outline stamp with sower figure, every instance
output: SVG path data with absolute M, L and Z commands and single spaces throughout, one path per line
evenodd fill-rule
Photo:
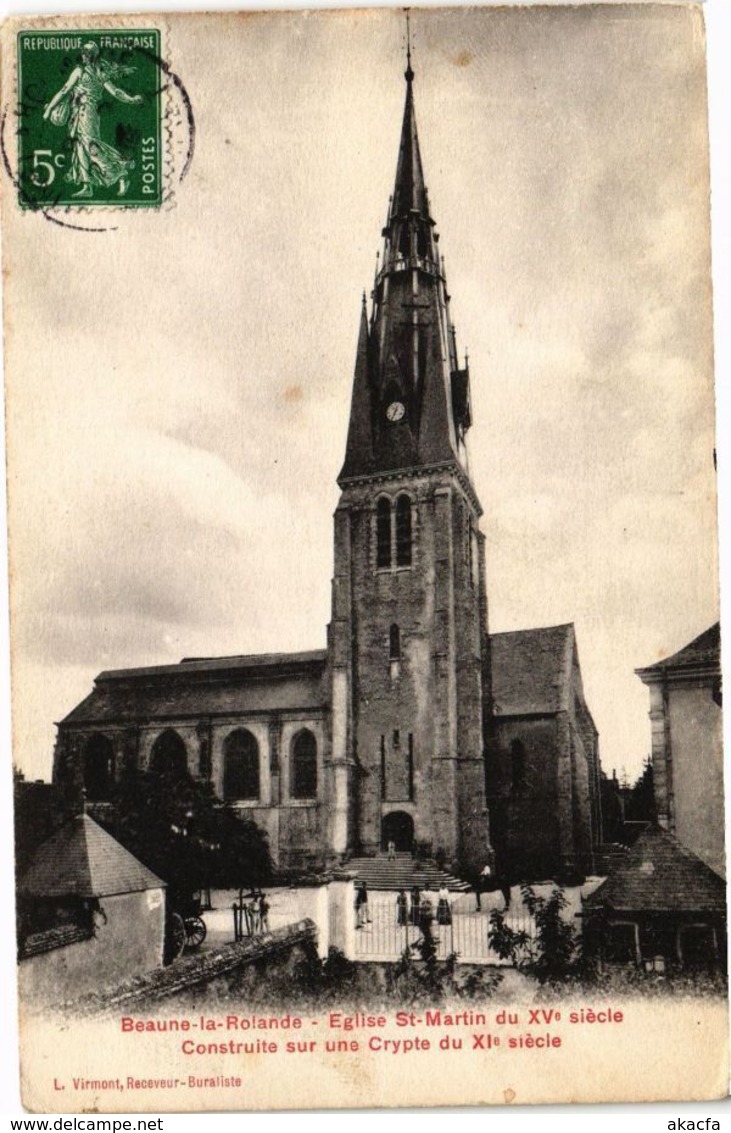
M 114 30 L 64 30 L 20 32 L 18 36 L 18 188 L 21 207 L 45 209 L 56 205 L 79 206 L 156 207 L 162 203 L 161 70 L 159 30 L 126 29 Z

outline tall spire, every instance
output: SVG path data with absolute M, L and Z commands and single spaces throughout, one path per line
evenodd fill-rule
M 459 368 L 456 342 L 449 312 L 449 299 L 434 221 L 431 216 L 416 126 L 409 15 L 407 10 L 406 91 L 394 190 L 389 206 L 382 257 L 377 264 L 370 323 L 362 318 L 345 463 L 339 480 L 371 474 L 451 464 L 466 474 L 464 435 L 470 424 L 468 370 Z
M 413 82 L 415 77 L 411 62 L 411 46 L 409 12 L 407 8 L 407 68 L 404 74 L 407 86 L 395 185 L 391 207 L 391 216 L 402 216 L 414 210 L 428 217 L 428 205 L 417 132 L 413 91 Z

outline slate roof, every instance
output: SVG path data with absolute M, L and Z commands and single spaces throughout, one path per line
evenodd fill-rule
M 23 895 L 35 897 L 73 897 L 86 898 L 116 895 L 163 887 L 164 883 L 85 813 L 76 817 L 67 823 L 38 848 L 19 884 L 19 892 Z
M 490 636 L 493 697 L 496 715 L 551 714 L 567 708 L 575 643 L 574 626 L 568 624 L 494 634 Z
M 306 653 L 254 655 L 221 658 L 185 659 L 178 664 L 102 672 L 96 679 L 94 690 L 64 719 L 63 724 L 81 724 L 111 722 L 133 722 L 139 719 L 172 719 L 180 717 L 294 709 L 320 709 L 327 706 L 327 694 L 323 680 L 327 654 L 323 649 Z
M 720 623 L 716 623 L 674 654 L 651 665 L 635 671 L 641 676 L 659 674 L 666 672 L 710 666 L 716 668 L 720 666 Z
M 586 899 L 585 904 L 590 907 L 604 907 L 615 911 L 638 912 L 710 912 L 724 914 L 726 909 L 726 886 L 724 880 L 674 837 L 662 828 L 651 827 L 640 836 L 624 858 L 619 862 L 605 882 Z
M 414 210 L 426 218 L 430 214 L 417 131 L 412 81 L 407 78 L 407 86 L 395 182 L 391 205 L 391 215 L 407 215 Z
M 204 658 L 183 658 L 181 662 L 165 665 L 105 671 L 99 674 L 98 680 L 144 676 L 181 674 L 183 665 L 187 674 L 197 674 L 227 672 L 255 672 L 269 670 L 282 670 L 287 671 L 301 667 L 323 665 L 327 658 L 327 650 L 313 650 L 293 653 L 238 655 Z
M 251 655 L 216 658 L 187 658 L 176 664 L 102 672 L 96 679 L 93 691 L 63 719 L 62 724 L 133 723 L 139 720 L 160 720 L 297 709 L 315 711 L 329 708 L 329 692 L 324 677 L 327 660 L 326 649 L 299 653 Z M 574 626 L 569 624 L 491 634 L 493 693 L 497 715 L 551 714 L 568 709 L 573 667 L 577 667 Z

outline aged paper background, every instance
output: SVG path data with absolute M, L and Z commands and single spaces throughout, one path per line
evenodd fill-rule
M 229 18 L 226 36 L 215 18 L 170 19 L 170 61 L 190 86 L 199 127 L 195 164 L 172 209 L 125 224 L 116 244 L 72 236 L 5 206 L 10 512 L 15 580 L 15 752 L 32 776 L 47 774 L 53 721 L 79 700 L 95 670 L 198 653 L 319 646 L 327 615 L 334 480 L 344 443 L 359 291 L 370 282 L 378 233 L 393 174 L 402 98 L 400 36 L 395 13 Z M 568 200 L 559 175 L 565 154 L 548 164 L 534 137 L 514 135 L 515 123 L 486 121 L 474 101 L 494 82 L 493 97 L 525 62 L 509 29 L 454 12 L 416 26 L 417 112 L 431 195 L 443 235 L 457 317 L 476 374 L 473 474 L 486 502 L 492 627 L 562 620 L 561 609 L 587 627 L 581 646 L 585 682 L 608 720 L 635 702 L 613 734 L 602 753 L 605 770 L 642 758 L 647 744 L 645 693 L 630 670 L 717 617 L 712 482 L 706 459 L 713 426 L 701 36 L 697 22 L 676 40 L 657 29 L 673 18 L 646 7 L 629 37 L 620 12 L 610 62 L 626 69 L 624 114 L 614 132 L 624 172 L 651 179 L 643 160 L 652 144 L 652 183 L 639 229 L 624 211 L 612 164 Z M 688 1064 L 681 1019 L 643 1005 L 620 1051 L 602 1041 L 607 1064 L 599 1096 L 615 1098 L 723 1093 L 725 1020 L 706 1006 L 689 1008 L 693 1024 L 702 1016 L 705 1077 Z M 570 146 L 593 171 L 592 127 L 619 108 L 589 101 L 591 66 L 577 41 L 570 68 L 546 67 L 556 78 L 540 129 L 553 145 L 570 106 L 587 107 Z M 411 1093 L 396 1070 L 390 1093 L 375 1094 L 370 1070 L 362 1066 L 330 1104 L 426 1104 L 458 1100 L 441 1090 L 463 1072 L 442 1062 L 431 1093 L 420 1064 Z M 667 325 L 668 311 L 643 309 L 644 271 L 687 293 L 688 326 Z M 526 1100 L 594 1098 L 575 1083 L 575 1068 L 562 1066 L 547 1086 L 527 1071 Z M 628 539 L 620 561 L 602 556 L 601 513 L 625 509 Z M 652 1090 L 633 1046 L 645 1051 L 654 1032 L 659 1061 L 674 1067 Z M 592 374 L 628 358 L 632 383 L 598 388 Z M 632 128 L 633 95 L 663 118 L 648 133 Z M 545 260 L 553 279 L 571 276 L 580 286 L 545 303 Z M 247 177 L 263 170 L 279 209 L 247 193 Z M 628 81 L 647 51 L 659 63 L 639 95 Z M 244 1104 L 276 1105 L 278 1068 Z M 308 1067 L 297 1102 L 322 1103 L 322 1088 Z M 469 1101 L 502 1101 L 503 1081 L 476 1085 Z M 501 378 L 492 359 L 505 321 L 514 329 L 501 360 L 510 373 Z M 568 214 L 550 231 L 536 203 L 546 197 Z M 658 518 L 657 493 L 669 478 L 692 488 L 692 500 L 665 493 Z M 506 171 L 492 193 L 479 190 L 501 154 Z M 695 49 L 698 53 L 669 105 L 662 100 Z M 540 391 L 519 389 L 520 375 L 529 367 L 539 375 Z M 295 568 L 298 602 L 280 609 Z M 625 424 L 608 437 L 606 420 L 617 416 L 619 397 Z M 649 657 L 638 624 L 658 631 Z M 561 453 L 554 484 L 540 472 Z M 611 237 L 590 223 L 611 213 Z M 467 38 L 473 56 L 465 66 L 457 46 Z M 577 20 L 555 42 L 563 53 Z M 496 393 L 512 381 L 511 394 L 496 407 Z M 565 366 L 567 389 L 551 380 Z M 562 561 L 564 581 L 546 568 Z M 282 552 L 283 532 L 298 563 Z M 89 576 L 99 603 L 89 608 Z M 678 139 L 691 150 L 679 163 Z M 452 114 L 466 127 L 455 136 Z

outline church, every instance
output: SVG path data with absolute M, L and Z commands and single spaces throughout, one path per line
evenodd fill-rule
M 408 53 L 405 104 L 394 186 L 370 303 L 363 296 L 339 498 L 334 518 L 334 564 L 327 648 L 304 653 L 185 658 L 176 664 L 101 672 L 88 696 L 58 725 L 53 780 L 85 795 L 90 808 L 103 807 L 119 778 L 129 770 L 168 769 L 210 781 L 220 797 L 256 821 L 267 834 L 274 864 L 283 873 L 320 869 L 394 847 L 450 864 L 452 871 L 468 877 L 490 861 L 505 876 L 534 880 L 588 873 L 601 837 L 598 736 L 583 694 L 576 640 L 572 624 L 489 634 L 482 506 L 469 471 L 465 436 L 473 425 L 468 360 L 458 354 L 444 267 L 420 154 L 414 100 L 415 77 Z

